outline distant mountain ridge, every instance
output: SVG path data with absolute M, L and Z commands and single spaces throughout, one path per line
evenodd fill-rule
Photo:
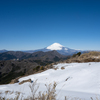
M 79 50 L 71 49 L 62 45 L 58 43 L 53 43 L 53 44 L 42 49 L 32 50 L 21 51 L 21 52 L 30 53 L 38 52 L 39 51 L 46 52 L 55 50 L 59 53 L 63 55 L 72 55 L 79 52 L 85 52 L 81 50 Z M 1 53 L 7 52 L 7 50 L 0 50 L 0 54 Z
M 18 60 L 27 59 L 40 60 L 47 60 L 54 61 L 52 60 L 56 61 L 53 59 L 57 58 L 58 60 L 57 61 L 61 59 L 66 58 L 66 56 L 62 55 L 56 51 L 54 50 L 52 51 L 45 52 L 41 51 L 40 51 L 32 53 L 28 53 L 19 51 L 11 51 L 5 52 L 0 54 L 0 60 L 15 60 L 13 59 L 17 60 L 18 58 Z
M 2 50 L 0 50 L 0 53 L 3 53 L 8 51 L 4 49 Z
M 31 50 L 25 51 L 23 52 L 31 53 L 39 51 L 41 51 L 45 52 L 55 50 L 59 53 L 63 55 L 72 55 L 79 52 L 85 52 L 81 50 L 79 50 L 71 49 L 64 46 L 58 43 L 53 43 L 53 44 L 45 48 L 36 50 Z

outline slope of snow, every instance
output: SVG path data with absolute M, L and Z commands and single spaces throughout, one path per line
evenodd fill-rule
M 64 100 L 64 97 L 66 96 L 71 99 L 67 99 L 69 100 L 72 100 L 73 97 L 81 98 L 81 99 L 82 100 L 91 100 L 91 97 L 95 100 L 97 96 L 98 98 L 98 100 L 100 99 L 100 62 L 93 62 L 89 63 L 61 63 L 54 66 L 58 70 L 50 69 L 41 73 L 36 74 L 27 76 L 27 77 L 20 78 L 19 81 L 21 81 L 29 79 L 33 80 L 33 82 L 37 79 L 38 79 L 37 84 L 39 84 L 39 90 L 37 91 L 46 91 L 46 89 L 45 84 L 49 84 L 54 82 L 54 80 L 57 84 L 56 90 L 57 96 L 57 100 Z M 0 85 L 0 92 L 3 92 L 8 90 L 13 91 L 17 91 L 21 92 L 24 96 L 28 96 L 32 93 L 30 93 L 29 84 L 32 84 L 28 82 L 21 85 L 20 86 L 17 82 L 16 84 Z M 66 68 L 62 70 L 61 67 L 62 67 Z M 76 100 L 80 100 L 80 99 L 75 99 Z M 14 97 L 11 95 L 10 95 L 10 96 Z
M 62 50 L 62 46 L 63 47 L 61 44 L 57 43 L 53 43 L 53 44 L 47 47 L 46 49 L 55 50 Z

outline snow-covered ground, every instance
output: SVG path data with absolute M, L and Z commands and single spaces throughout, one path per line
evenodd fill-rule
M 46 91 L 46 87 L 45 84 L 55 83 L 54 82 L 54 80 L 57 84 L 56 90 L 57 96 L 57 100 L 64 100 L 64 98 L 65 96 L 70 98 L 70 99 L 67 100 L 71 100 L 71 98 L 76 98 L 81 98 L 81 100 L 91 100 L 91 96 L 93 99 L 93 100 L 97 100 L 96 97 L 100 100 L 100 62 L 91 62 L 87 63 L 62 63 L 55 65 L 55 69 L 56 67 L 57 69 L 58 70 L 50 69 L 41 73 L 36 74 L 25 77 L 19 79 L 20 82 L 24 80 L 30 79 L 34 81 L 33 82 L 37 79 L 37 84 L 39 84 L 39 88 L 38 91 Z M 0 85 L 0 91 L 2 96 L 14 97 L 16 95 L 12 94 L 15 93 L 17 91 L 21 92 L 23 96 L 27 97 L 28 96 L 31 94 L 29 86 L 29 84 L 33 84 L 28 82 L 21 85 L 17 84 L 19 83 L 14 84 Z M 6 96 L 5 91 L 9 91 L 7 90 L 12 91 L 14 92 L 9 95 L 7 95 Z M 74 100 L 78 100 L 80 99 L 76 99 Z M 63 67 L 63 69 L 60 68 Z

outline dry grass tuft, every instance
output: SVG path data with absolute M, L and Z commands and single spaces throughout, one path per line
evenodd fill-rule
M 100 52 L 92 51 L 93 52 L 85 53 L 79 56 L 81 57 L 78 58 L 84 58 L 84 59 L 88 58 L 92 58 L 100 56 Z
M 5 91 L 6 96 L 9 92 L 10 94 L 10 91 Z
M 31 84 L 31 79 L 27 79 L 29 80 L 24 80 L 18 84 L 20 85 L 26 82 L 30 82 Z
M 32 96 L 30 97 L 30 100 L 36 100 L 36 93 L 39 87 L 39 85 L 37 85 L 37 80 L 32 83 L 32 85 L 29 85 L 30 89 L 31 90 Z M 37 86 L 36 85 L 37 85 Z
M 52 68 L 55 70 L 56 70 L 59 68 L 57 67 Z
M 66 68 L 65 67 L 61 67 L 62 70 Z
M 73 56 L 69 59 L 66 60 L 66 63 L 79 62 L 77 63 L 88 62 L 100 62 L 100 52 L 93 51 L 91 52 L 82 54 L 79 56 L 77 56 L 73 57 Z
M 33 84 L 29 86 L 31 90 L 32 96 L 28 99 L 31 100 L 56 100 L 56 93 L 55 95 L 56 90 L 55 89 L 57 85 L 55 81 L 53 85 L 52 84 L 46 85 L 45 83 L 45 85 L 47 89 L 47 91 L 43 93 L 41 92 L 40 91 L 36 97 L 36 93 L 39 87 L 39 85 L 36 86 L 37 83 L 37 79 Z

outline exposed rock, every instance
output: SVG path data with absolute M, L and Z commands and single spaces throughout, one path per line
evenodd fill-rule
M 26 82 L 30 82 L 31 84 L 31 79 L 27 79 L 29 80 L 24 80 L 18 84 L 20 85 Z
M 18 82 L 19 78 L 21 78 L 22 77 L 18 77 L 18 78 L 16 78 L 10 81 L 12 82 L 8 83 L 11 84 L 18 83 L 19 81 Z

